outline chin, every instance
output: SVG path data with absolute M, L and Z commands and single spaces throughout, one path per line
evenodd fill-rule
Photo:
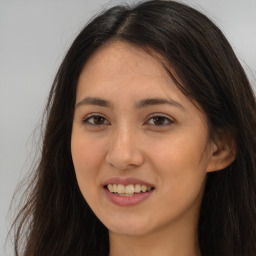
M 136 219 L 124 220 L 113 218 L 112 221 L 106 222 L 105 223 L 103 222 L 110 232 L 115 233 L 120 235 L 135 236 L 143 236 L 152 232 L 153 229 L 152 222 L 150 226 L 149 225 L 150 222 L 149 222 L 144 219 L 138 218 L 140 219 L 134 220 Z
M 133 227 L 129 226 L 131 227 L 118 227 L 120 228 L 114 227 L 110 229 L 107 229 L 111 232 L 119 235 L 128 236 L 144 236 L 150 233 L 150 230 L 144 229 L 146 228 L 141 228 Z

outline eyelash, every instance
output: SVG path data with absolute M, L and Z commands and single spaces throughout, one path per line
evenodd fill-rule
M 175 122 L 171 118 L 164 115 L 155 113 L 155 114 L 150 115 L 147 120 L 144 124 L 147 124 L 151 126 L 162 127 L 164 127 L 170 125 Z M 93 126 L 99 126 L 97 127 L 104 125 L 110 125 L 110 122 L 103 116 L 99 114 L 91 114 L 87 116 L 81 121 L 85 124 Z M 103 123 L 97 124 L 95 122 L 96 120 L 97 122 L 96 118 L 99 120 L 103 121 Z M 150 121 L 160 121 L 160 124 L 150 123 Z M 91 122 L 92 120 L 93 122 Z
M 151 125 L 159 127 L 162 127 L 170 125 L 175 122 L 173 121 L 175 120 L 173 120 L 169 117 L 166 116 L 162 114 L 156 114 L 158 113 L 150 115 L 148 119 L 147 118 L 147 122 L 148 124 L 149 120 L 153 120 L 154 118 L 157 119 L 155 118 L 162 120 L 160 121 L 164 121 L 164 123 L 162 124 L 149 124 Z
M 104 116 L 97 114 L 92 114 L 90 115 L 85 117 L 82 121 L 83 123 L 94 126 L 108 125 L 110 124 Z M 100 118 L 104 120 L 104 122 L 107 121 L 107 124 L 103 123 L 104 124 L 98 124 L 92 123 L 91 124 L 90 119 L 94 120 L 93 119 L 95 120 L 95 118 Z

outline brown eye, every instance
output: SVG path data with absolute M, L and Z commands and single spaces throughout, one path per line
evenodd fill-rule
M 106 118 L 102 117 L 104 116 L 97 115 L 94 115 L 90 116 L 86 118 L 85 117 L 85 121 L 84 119 L 83 122 L 91 125 L 103 125 L 107 124 L 108 125 L 109 123 Z
M 153 123 L 156 125 L 161 125 L 165 124 L 166 118 L 164 117 L 159 116 L 157 117 L 153 117 Z
M 169 125 L 174 122 L 169 118 L 168 118 L 165 116 L 157 115 L 152 117 L 148 120 L 148 124 L 158 126 L 162 126 Z
M 95 116 L 91 119 L 93 119 L 93 124 L 99 125 L 104 124 L 105 118 L 104 118 L 100 116 Z

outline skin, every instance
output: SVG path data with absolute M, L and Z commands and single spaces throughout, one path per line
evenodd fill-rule
M 80 75 L 77 88 L 76 103 L 71 141 L 71 151 L 79 187 L 84 197 L 96 215 L 109 230 L 111 256 L 124 255 L 160 255 L 191 256 L 200 255 L 197 237 L 197 228 L 200 206 L 205 184 L 207 172 L 222 169 L 232 160 L 226 156 L 224 149 L 218 149 L 222 144 L 212 140 L 209 135 L 206 117 L 203 112 L 184 96 L 164 70 L 159 62 L 143 50 L 128 43 L 116 41 L 106 44 L 96 51 L 86 63 Z M 113 204 L 107 197 L 103 188 L 103 183 L 108 179 L 114 177 L 134 177 L 152 184 L 155 188 L 151 196 L 144 201 L 134 206 L 124 207 Z M 172 104 L 163 103 L 143 106 L 139 106 L 141 101 L 152 98 L 159 98 L 172 101 Z M 108 106 L 100 106 L 95 103 L 82 101 L 87 97 L 98 98 L 108 101 Z M 94 119 L 92 115 L 101 117 Z

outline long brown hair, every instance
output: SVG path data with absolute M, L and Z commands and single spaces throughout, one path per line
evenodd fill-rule
M 76 179 L 70 149 L 70 145 L 77 81 L 82 68 L 90 56 L 105 42 L 115 39 L 127 41 L 141 47 L 149 52 L 153 50 L 162 56 L 175 70 L 184 87 L 176 81 L 177 86 L 190 98 L 198 102 L 207 115 L 210 128 L 213 133 L 220 131 L 235 142 L 237 150 L 236 160 L 224 170 L 208 174 L 205 192 L 202 203 L 198 228 L 200 248 L 203 256 L 254 256 L 256 252 L 256 104 L 255 97 L 245 73 L 228 42 L 222 33 L 206 16 L 186 5 L 172 1 L 146 1 L 133 6 L 116 6 L 102 13 L 91 21 L 81 32 L 72 44 L 59 69 L 52 86 L 46 108 L 46 124 L 40 161 L 33 174 L 33 178 L 28 189 L 29 195 L 25 204 L 16 218 L 15 249 L 16 255 L 32 256 L 64 256 L 77 255 L 98 256 L 107 255 L 109 250 L 108 231 L 91 210 L 79 190 Z M 170 76 L 174 79 L 170 70 L 165 67 Z

